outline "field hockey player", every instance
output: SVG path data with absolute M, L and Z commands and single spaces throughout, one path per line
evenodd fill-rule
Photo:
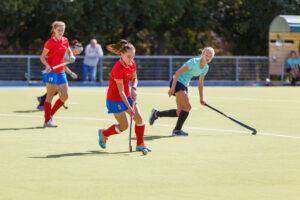
M 44 110 L 45 116 L 44 127 L 57 127 L 53 120 L 53 116 L 60 107 L 63 106 L 68 97 L 68 82 L 67 80 L 64 66 L 52 70 L 52 67 L 56 66 L 60 64 L 64 63 L 64 57 L 66 52 L 68 53 L 71 62 L 75 62 L 75 58 L 69 47 L 69 43 L 67 38 L 63 36 L 65 31 L 65 22 L 60 21 L 53 22 L 51 31 L 52 33 L 52 37 L 46 41 L 43 51 L 41 55 L 41 62 L 45 65 L 45 69 L 46 73 L 43 74 L 43 80 L 46 84 L 47 92 L 46 100 L 44 104 Z M 54 94 L 59 90 L 61 94 L 61 96 L 55 103 L 53 107 L 51 105 Z M 45 59 L 47 55 L 47 60 Z
M 73 53 L 74 56 L 79 55 L 83 50 L 83 45 L 77 40 L 73 40 L 71 43 L 70 49 Z M 38 102 L 39 100 L 39 105 L 37 107 L 38 110 L 44 110 L 44 104 L 46 99 L 47 93 L 46 93 L 42 96 L 37 97 Z M 69 67 L 65 65 L 65 70 L 67 74 L 71 76 L 72 79 L 77 79 L 78 77 L 78 75 L 76 73 L 72 72 L 70 68 Z M 70 61 L 70 58 L 67 52 L 65 54 L 64 62 Z M 59 92 L 59 91 L 55 93 L 54 96 L 58 94 Z M 64 104 L 63 107 L 67 109 L 68 107 L 67 108 Z
M 203 92 L 203 85 L 205 76 L 209 69 L 208 63 L 212 60 L 215 54 L 213 47 L 206 47 L 202 52 L 201 56 L 196 58 L 192 58 L 182 65 L 175 73 L 170 83 L 170 90 L 167 92 L 170 98 L 173 94 L 176 98 L 177 109 L 172 109 L 168 110 L 160 111 L 153 109 L 150 115 L 149 124 L 153 125 L 154 121 L 161 117 L 178 117 L 176 125 L 172 132 L 172 136 L 188 136 L 188 134 L 181 129 L 188 116 L 191 109 L 190 101 L 188 95 L 188 89 L 190 81 L 193 77 L 199 76 L 198 87 L 200 99 L 200 104 L 205 105 L 204 97 Z
M 124 131 L 128 128 L 128 121 L 126 115 L 126 113 L 130 115 L 133 114 L 133 119 L 135 122 L 135 130 L 137 142 L 136 150 L 139 151 L 145 151 L 143 150 L 152 151 L 144 145 L 144 137 L 145 125 L 141 116 L 139 108 L 137 104 L 131 102 L 136 101 L 137 95 L 136 91 L 138 82 L 136 70 L 136 65 L 134 60 L 135 52 L 135 47 L 130 43 L 125 40 L 121 40 L 117 43 L 108 45 L 107 48 L 110 52 L 122 56 L 117 62 L 112 69 L 109 82 L 109 86 L 106 99 L 106 105 L 109 113 L 113 113 L 114 116 L 118 123 L 112 125 L 106 129 L 101 129 L 98 131 L 99 139 L 99 144 L 102 148 L 106 148 L 108 138 L 112 135 L 118 134 Z M 131 90 L 129 83 L 130 79 L 132 84 Z

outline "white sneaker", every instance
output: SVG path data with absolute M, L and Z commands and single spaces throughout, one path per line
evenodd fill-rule
M 52 117 L 48 122 L 44 123 L 44 127 L 57 127 L 57 126 L 53 120 Z

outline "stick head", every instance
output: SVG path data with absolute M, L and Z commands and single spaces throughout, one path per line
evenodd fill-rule
M 257 134 L 257 130 L 255 129 L 252 130 L 252 132 L 253 130 L 252 135 L 256 135 Z

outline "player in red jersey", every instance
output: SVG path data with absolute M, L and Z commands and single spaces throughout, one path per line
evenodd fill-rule
M 133 59 L 135 55 L 135 49 L 133 45 L 125 40 L 121 40 L 117 43 L 108 45 L 107 48 L 110 52 L 122 56 L 117 62 L 112 69 L 109 82 L 109 86 L 107 94 L 106 103 L 107 108 L 109 113 L 113 113 L 116 120 L 117 120 L 118 124 L 112 124 L 109 128 L 105 129 L 101 129 L 98 131 L 99 139 L 99 145 L 105 149 L 106 147 L 108 137 L 115 134 L 118 134 L 124 131 L 128 128 L 128 121 L 126 115 L 126 113 L 130 115 L 133 114 L 133 118 L 135 122 L 135 130 L 137 141 L 136 151 L 144 151 L 142 150 L 152 151 L 144 145 L 144 137 L 145 125 L 141 116 L 139 108 L 136 102 L 137 95 L 136 91 L 138 80 L 137 81 L 136 65 Z M 132 85 L 131 90 L 129 83 L 130 79 Z
M 52 37 L 46 41 L 43 51 L 40 58 L 45 67 L 46 72 L 43 76 L 43 80 L 46 84 L 47 91 L 47 95 L 46 100 L 44 104 L 45 120 L 44 127 L 57 127 L 53 120 L 53 116 L 58 109 L 63 106 L 68 97 L 68 82 L 66 77 L 65 68 L 64 66 L 52 70 L 51 68 L 64 62 L 65 53 L 67 52 L 70 58 L 70 62 L 75 61 L 75 57 L 73 55 L 72 51 L 70 51 L 68 39 L 63 36 L 65 31 L 65 23 L 60 21 L 55 21 L 52 25 L 52 31 L 51 29 Z M 51 104 L 53 97 L 58 90 L 61 92 L 61 96 L 55 103 L 53 108 Z M 45 59 L 47 55 L 47 60 Z
M 70 49 L 73 53 L 74 56 L 79 55 L 83 50 L 83 46 L 78 40 L 74 40 L 71 42 Z M 39 106 L 38 104 L 37 109 L 42 110 L 44 110 L 44 104 L 46 99 L 47 93 L 46 93 L 42 96 L 38 96 L 37 99 L 39 102 Z M 76 73 L 72 72 L 70 68 L 67 66 L 65 66 L 65 70 L 67 74 L 69 74 L 72 78 L 73 79 L 77 79 L 78 77 L 78 75 Z M 70 60 L 70 58 L 67 52 L 65 54 L 64 62 L 66 62 Z M 68 108 L 64 103 L 63 107 L 66 109 Z M 61 92 L 57 91 L 54 96 L 59 93 Z

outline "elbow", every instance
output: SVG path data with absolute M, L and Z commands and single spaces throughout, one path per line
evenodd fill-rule
M 174 79 L 176 77 L 179 77 L 180 73 L 181 72 L 176 71 L 174 75 Z

